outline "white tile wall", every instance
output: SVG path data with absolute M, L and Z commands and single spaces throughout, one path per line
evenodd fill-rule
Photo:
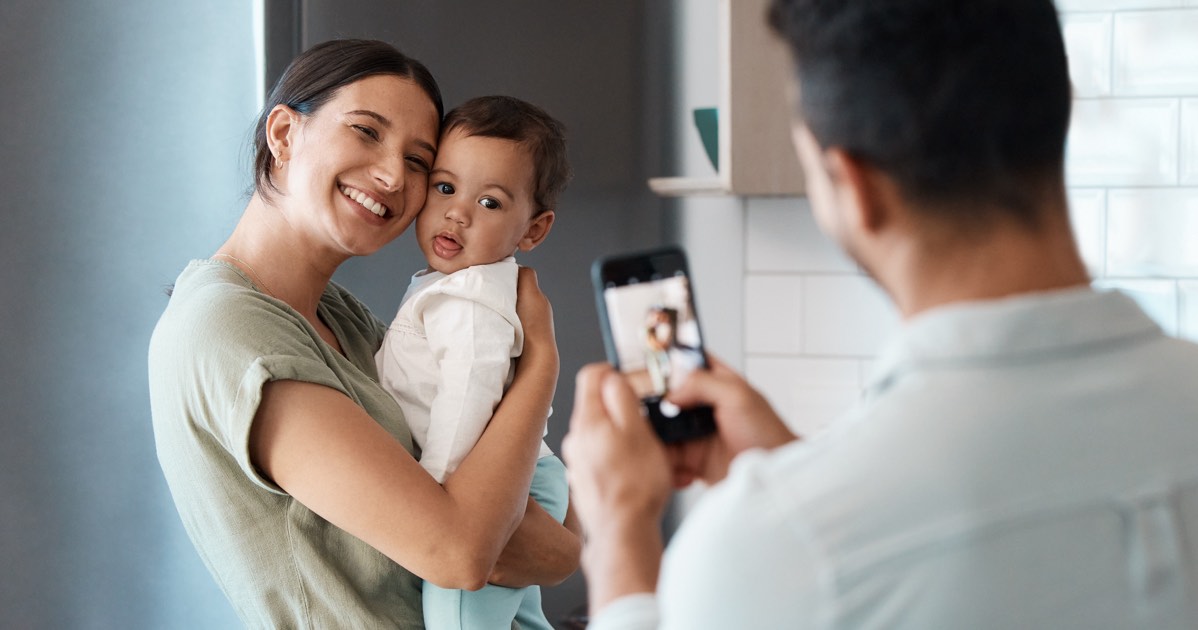
M 1181 166 L 1180 183 L 1184 185 L 1198 185 L 1198 99 L 1184 99 L 1181 106 Z M 1198 0 L 1194 0 L 1197 4 Z
M 746 251 L 748 272 L 768 271 L 785 272 L 855 272 L 858 268 L 835 244 L 818 230 L 807 199 L 769 198 L 750 198 L 748 203 L 747 243 Z
M 1070 186 L 1143 186 L 1176 184 L 1178 175 L 1179 101 L 1175 99 L 1095 99 L 1075 101 L 1067 146 L 1067 181 Z
M 749 275 L 745 280 L 745 351 L 750 354 L 797 354 L 803 351 L 802 341 L 803 281 L 802 276 L 773 276 Z
M 841 359 L 821 359 L 750 357 L 746 363 L 746 377 L 755 384 L 791 429 L 800 435 L 810 436 L 829 425 L 861 398 L 862 390 L 861 368 L 858 361 Z
M 1198 95 L 1198 56 L 1195 52 L 1195 41 L 1198 37 L 1198 10 L 1187 10 L 1120 13 L 1114 15 L 1114 45 L 1113 60 L 1115 93 L 1121 95 Z
M 860 275 L 846 275 L 824 276 L 815 275 L 804 277 L 803 321 L 804 352 L 808 355 L 842 357 L 871 357 L 896 328 L 899 319 L 895 309 L 881 290 L 870 279 Z
M 1198 188 L 1156 188 L 1152 189 L 1116 189 L 1109 191 L 1108 206 L 1108 251 L 1107 274 L 1112 277 L 1198 277 Z
M 1198 9 L 1198 0 L 1058 0 L 1076 99 L 1067 152 L 1070 215 L 1083 259 L 1097 287 L 1127 291 L 1166 332 L 1198 341 Z M 730 248 L 744 255 L 739 283 L 744 296 L 743 317 L 727 316 L 727 322 L 738 322 L 744 353 L 729 360 L 740 360 L 750 381 L 757 385 L 793 428 L 808 434 L 824 427 L 857 400 L 880 345 L 899 325 L 894 309 L 873 283 L 819 231 L 806 199 L 741 199 L 738 213 L 717 220 L 703 215 L 702 222 L 721 225 L 703 242 L 710 246 L 743 233 L 742 245 Z M 702 311 L 729 306 L 725 304 L 700 306 Z
M 1125 9 L 1145 9 L 1178 7 L 1183 6 L 1182 0 L 1056 0 L 1057 9 L 1062 12 L 1073 11 L 1085 12 L 1090 11 L 1107 11 Z
M 1108 95 L 1111 90 L 1111 40 L 1113 17 L 1108 13 L 1085 13 L 1062 16 L 1063 33 L 1068 55 L 1070 75 L 1072 80 L 1075 96 L 1084 97 Z

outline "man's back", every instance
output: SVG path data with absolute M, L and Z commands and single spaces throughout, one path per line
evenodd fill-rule
M 661 581 L 667 627 L 716 627 L 721 607 L 743 627 L 754 627 L 754 618 L 778 627 L 876 628 L 1197 628 L 1198 582 L 1189 574 L 1198 554 L 1198 421 L 1198 347 L 1165 336 L 1127 298 L 1082 289 L 951 306 L 917 317 L 881 358 L 865 404 L 827 436 L 740 461 L 727 480 L 699 505 L 672 543 Z M 694 618 L 677 618 L 677 611 L 690 609 Z

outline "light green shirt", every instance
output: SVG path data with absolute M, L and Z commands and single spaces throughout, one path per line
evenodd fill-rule
M 374 357 L 386 327 L 344 289 L 331 282 L 322 296 L 317 313 L 335 334 L 346 355 L 332 349 L 297 311 L 255 289 L 249 278 L 234 267 L 215 260 L 193 261 L 177 279 L 171 299 L 152 336 L 149 352 L 149 381 L 153 423 L 159 460 L 184 525 L 199 554 L 244 622 L 251 627 L 288 628 L 410 628 L 423 626 L 419 579 L 372 547 L 319 517 L 264 477 L 251 464 L 247 441 L 265 382 L 293 379 L 323 385 L 346 394 L 413 453 L 411 436 L 398 404 L 378 385 Z

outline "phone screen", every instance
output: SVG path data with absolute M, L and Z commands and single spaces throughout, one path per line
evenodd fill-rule
M 695 312 L 690 279 L 687 274 L 685 257 L 680 250 L 670 249 L 599 260 L 596 281 L 606 326 L 605 337 L 610 361 L 625 375 L 658 432 L 667 441 L 677 441 L 710 433 L 714 428 L 709 408 L 682 409 L 665 399 L 670 390 L 683 383 L 692 370 L 707 366 L 698 319 Z

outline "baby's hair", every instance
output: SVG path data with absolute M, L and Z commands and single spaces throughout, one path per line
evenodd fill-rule
M 533 217 L 557 208 L 558 196 L 566 187 L 572 175 L 565 144 L 565 127 L 541 108 L 519 99 L 507 96 L 485 96 L 471 99 L 455 108 L 447 114 L 442 126 L 442 137 L 454 130 L 460 130 L 468 136 L 488 137 L 514 141 L 526 147 L 530 152 L 534 165 Z

